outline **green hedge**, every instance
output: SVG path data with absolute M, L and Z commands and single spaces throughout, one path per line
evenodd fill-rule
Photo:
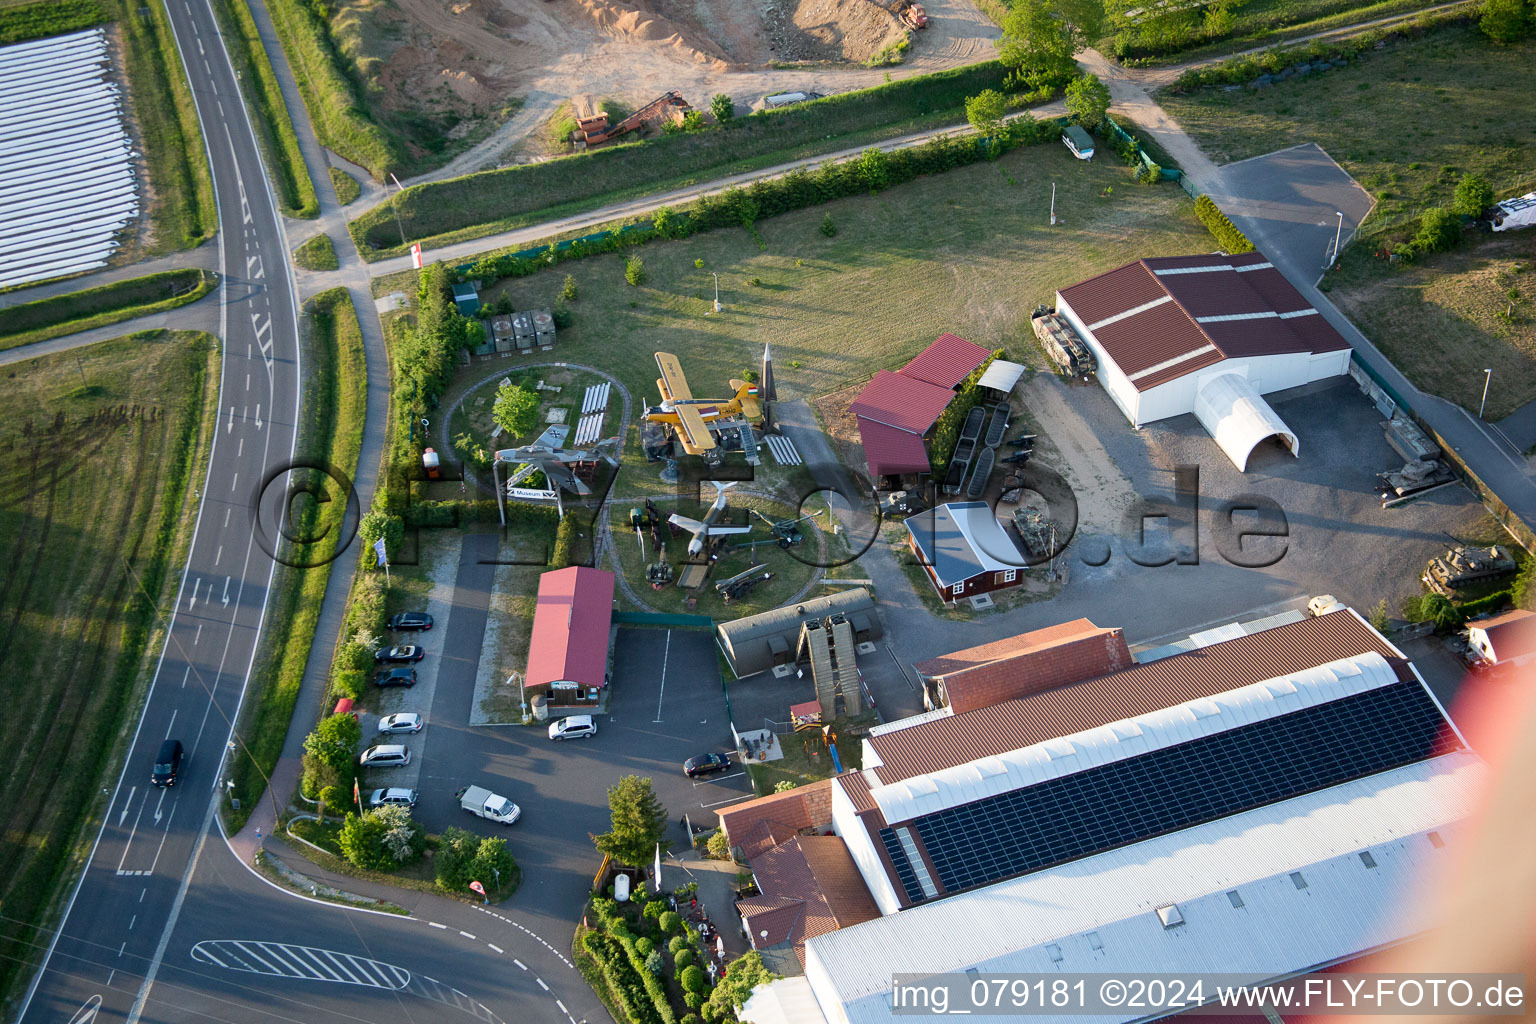
M 0 46 L 85 29 L 109 19 L 97 0 L 43 0 L 34 3 L 0 9 Z
M 609 936 L 595 932 L 590 932 L 583 937 L 583 945 L 599 967 L 614 999 L 618 1001 L 627 1019 L 627 1024 L 664 1024 L 647 992 L 640 972 L 636 969 L 619 942 Z
M 0 351 L 180 307 L 203 297 L 217 285 L 217 275 L 197 269 L 184 269 L 158 273 L 0 309 Z
M 1511 604 L 1514 599 L 1511 590 L 1502 590 L 1483 597 L 1467 601 L 1456 605 L 1457 610 L 1464 619 L 1469 619 L 1480 614 L 1498 611 Z
M 927 175 L 986 160 L 1015 147 L 1060 139 L 1061 126 L 1054 121 L 1014 121 L 1005 138 L 988 140 L 973 135 L 937 137 L 921 146 L 888 152 L 871 149 L 856 158 L 811 169 L 800 168 L 777 178 L 757 180 L 746 188 L 733 187 L 721 193 L 702 197 L 682 211 L 659 213 L 651 225 L 633 226 L 594 240 L 577 239 L 564 248 L 552 245 L 532 256 L 531 251 L 491 253 L 462 269 L 458 277 L 486 282 L 508 277 L 527 276 L 560 262 L 621 250 L 660 238 L 681 238 L 722 227 L 750 226 L 763 219 L 854 195 L 868 194 Z
M 321 143 L 345 158 L 365 168 L 380 182 L 403 162 L 395 140 L 370 118 L 329 30 L 327 9 L 322 0 L 268 0 L 268 9 L 281 40 L 316 133 Z
M 414 186 L 394 200 L 365 212 L 349 225 L 360 250 L 374 258 L 389 255 L 403 246 L 396 211 L 407 238 L 414 242 L 461 231 L 477 237 L 600 206 L 619 198 L 665 190 L 837 149 L 835 139 L 879 129 L 884 138 L 964 120 L 964 100 L 987 88 L 1004 90 L 1007 70 L 995 61 L 890 83 L 730 120 L 722 128 L 662 136 L 646 141 L 605 147 L 576 155 Z
M 966 377 L 959 386 L 956 398 L 950 402 L 937 421 L 929 448 L 934 477 L 941 480 L 957 442 L 959 431 L 971 409 L 980 403 L 983 397 L 978 384 L 981 377 L 994 360 L 1002 356 L 1002 349 L 993 351 L 976 370 Z
M 1195 208 L 1197 216 L 1217 240 L 1223 250 L 1232 255 L 1254 252 L 1254 246 L 1207 195 L 1202 194 L 1196 201 Z

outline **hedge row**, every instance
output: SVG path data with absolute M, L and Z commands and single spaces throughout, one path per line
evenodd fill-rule
M 553 245 L 537 257 L 520 256 L 512 252 L 492 253 L 461 269 L 458 279 L 488 282 L 501 278 L 525 276 L 560 262 L 618 251 L 659 238 L 681 238 L 722 227 L 753 226 L 758 220 L 860 194 L 871 193 L 915 179 L 995 157 L 1015 147 L 1060 139 L 1061 127 L 1056 122 L 1021 119 L 1010 123 L 1005 137 L 987 140 L 978 136 L 939 136 L 921 146 L 888 152 L 873 149 L 845 162 L 828 162 L 815 169 L 797 169 L 781 177 L 758 180 L 746 188 L 735 187 L 699 199 L 681 212 L 661 210 L 651 224 L 634 226 L 596 241 L 576 240 L 563 250 Z
M 1319 39 L 1300 46 L 1277 46 L 1255 54 L 1234 57 L 1214 64 L 1185 70 L 1169 87 L 1173 93 L 1184 93 L 1208 87 L 1247 83 L 1267 74 L 1277 74 L 1288 67 L 1325 60 L 1352 60 L 1384 43 L 1423 36 L 1428 32 L 1452 25 L 1471 24 L 1478 18 L 1480 10 L 1459 8 L 1426 14 L 1413 20 L 1339 39 Z
M 593 908 L 609 939 L 621 947 L 633 970 L 639 977 L 657 1015 L 663 1024 L 676 1024 L 676 1017 L 662 980 L 645 968 L 645 957 L 637 948 L 635 935 L 624 921 L 613 912 L 611 901 L 593 900 Z
M 1201 194 L 1196 201 L 1195 208 L 1197 216 L 1217 240 L 1223 251 L 1233 255 L 1254 252 L 1254 246 L 1246 237 L 1216 205 L 1207 195 Z
M 583 944 L 600 968 L 611 992 L 622 1008 L 630 1024 L 662 1024 L 654 1004 L 646 993 L 641 971 L 637 970 L 618 942 L 609 936 L 591 931 L 583 937 Z

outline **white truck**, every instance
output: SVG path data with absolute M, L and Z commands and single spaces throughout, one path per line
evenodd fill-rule
M 508 799 L 479 786 L 468 786 L 459 790 L 456 795 L 463 809 L 479 817 L 506 825 L 510 825 L 516 822 L 520 816 L 520 808 Z

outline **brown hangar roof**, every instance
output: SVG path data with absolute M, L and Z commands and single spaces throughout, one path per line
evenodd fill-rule
M 1134 664 L 1120 628 L 1098 628 L 1089 619 L 1081 618 L 925 661 L 915 666 L 922 676 L 941 680 L 948 705 L 957 714 L 1026 695 L 1030 693 L 1127 668 Z
M 1414 678 L 1406 660 L 1352 612 L 1341 611 L 1229 640 L 1120 671 L 872 737 L 868 740 L 883 764 L 874 771 L 882 784 L 888 784 L 1212 695 L 1373 651 L 1396 664 L 1400 680 Z
M 1060 296 L 1140 392 L 1231 357 L 1344 350 L 1349 345 L 1260 252 L 1234 256 L 1215 255 L 1142 259 L 1062 290 Z
M 843 840 L 835 836 L 806 836 L 791 839 L 753 857 L 749 865 L 762 894 L 736 904 L 751 925 L 749 936 L 754 946 L 771 946 L 788 940 L 803 964 L 805 939 L 877 918 L 881 915 Z

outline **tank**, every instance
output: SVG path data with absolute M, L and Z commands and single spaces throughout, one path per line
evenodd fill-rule
M 1015 528 L 1028 556 L 1035 558 L 1043 558 L 1048 554 L 1051 536 L 1051 523 L 1038 508 L 1032 505 L 1024 505 L 1013 510 L 1012 517 Z
M 1515 572 L 1519 565 L 1507 548 L 1496 545 L 1491 547 L 1457 547 L 1430 561 L 1421 579 L 1428 588 L 1445 596 L 1451 596 L 1454 591 L 1478 582 L 1497 578 Z

